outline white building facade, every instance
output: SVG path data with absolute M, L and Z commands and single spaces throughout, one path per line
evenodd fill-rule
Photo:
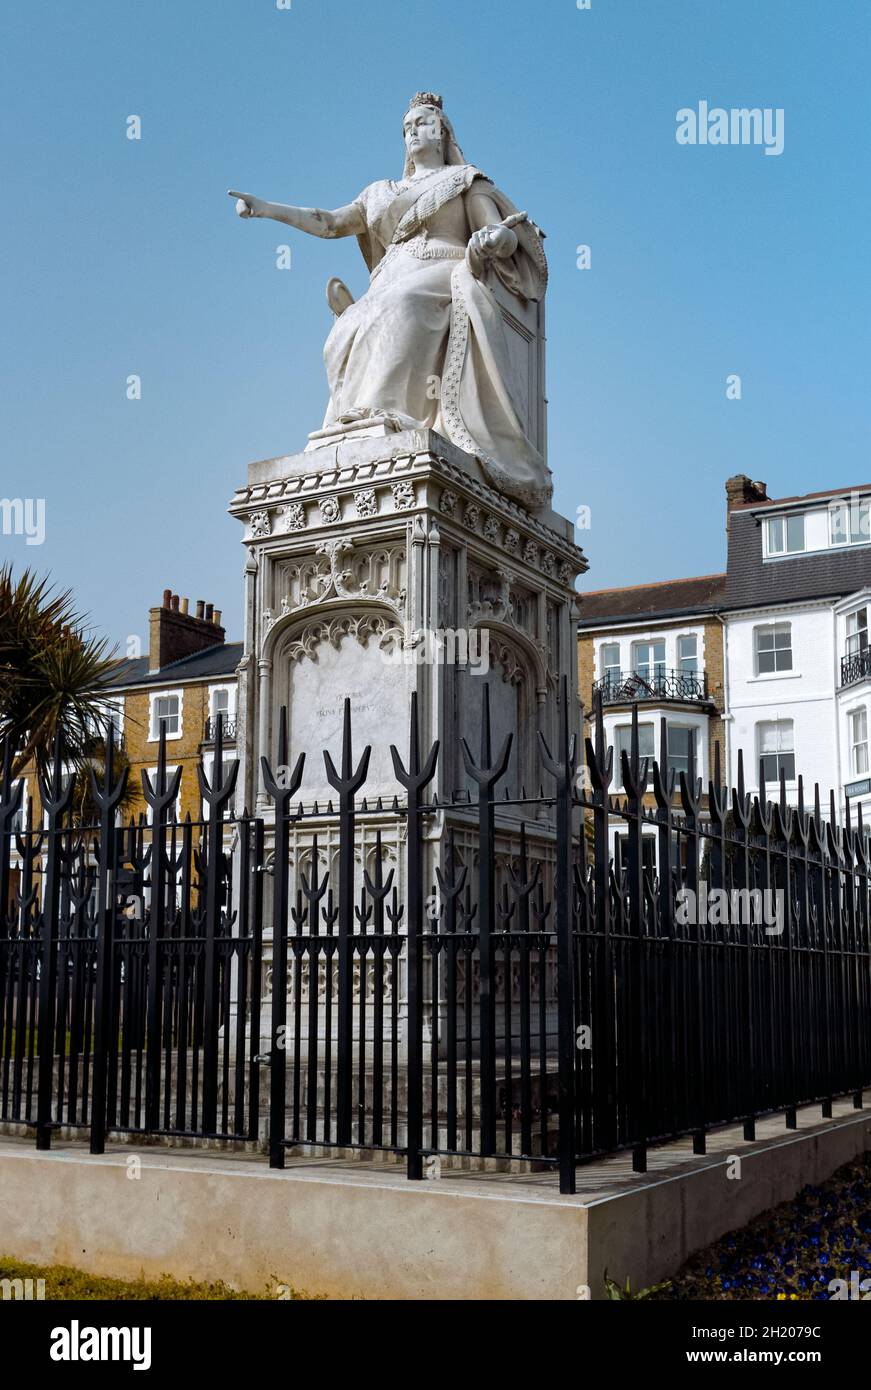
M 868 648 L 868 615 L 871 603 L 871 488 L 838 490 L 782 500 L 757 495 L 765 487 L 743 480 L 743 493 L 729 497 L 729 557 L 723 616 L 725 628 L 726 722 L 730 780 L 737 779 L 738 750 L 743 750 L 746 786 L 755 793 L 763 776 L 768 796 L 776 795 L 782 777 L 789 803 L 798 801 L 799 777 L 803 778 L 805 805 L 812 805 L 815 785 L 819 786 L 823 814 L 828 817 L 832 799 L 839 817 L 845 816 L 848 799 L 854 819 L 861 804 L 865 824 L 871 824 L 871 769 L 868 734 L 871 721 L 871 665 Z
M 782 783 L 789 804 L 798 804 L 801 783 L 805 806 L 812 810 L 818 786 L 823 817 L 856 817 L 860 807 L 865 824 L 871 827 L 871 653 L 868 636 L 871 607 L 871 486 L 779 499 L 769 498 L 765 485 L 740 475 L 726 481 L 728 564 L 723 574 L 582 594 L 579 645 L 580 688 L 588 710 L 594 694 L 601 696 L 606 736 L 615 749 L 614 793 L 621 790 L 620 751 L 628 747 L 633 709 L 638 708 L 640 753 L 660 756 L 662 719 L 666 721 L 670 765 L 701 778 L 705 789 L 713 773 L 715 745 L 721 747 L 723 781 L 736 786 L 741 754 L 746 791 L 776 799 Z

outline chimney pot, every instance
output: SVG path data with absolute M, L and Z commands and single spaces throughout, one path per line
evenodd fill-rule
M 219 623 L 220 611 L 213 613 L 213 605 L 208 605 L 207 619 L 205 612 L 206 606 L 203 600 L 198 600 L 196 620 L 189 614 L 189 600 L 166 589 L 162 607 L 152 607 L 149 612 L 149 672 L 156 672 L 173 663 L 224 642 L 224 632 Z
M 211 623 L 213 619 L 213 605 L 210 603 L 205 603 L 205 621 Z
M 220 609 L 214 609 L 213 620 L 216 626 L 221 626 L 221 618 L 222 614 Z

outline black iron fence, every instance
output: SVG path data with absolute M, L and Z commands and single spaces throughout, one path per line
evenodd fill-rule
M 701 1153 L 711 1128 L 739 1120 L 752 1138 L 757 1117 L 780 1110 L 794 1127 L 796 1106 L 850 1096 L 857 1107 L 871 1078 L 871 960 L 868 841 L 863 824 L 838 826 L 834 807 L 788 805 L 783 783 L 775 801 L 745 793 L 742 764 L 732 792 L 723 787 L 718 755 L 707 787 L 669 769 L 665 726 L 650 793 L 637 733 L 622 760 L 622 795 L 612 798 L 613 765 L 598 700 L 582 764 L 562 699 L 557 747 L 540 740 L 541 789 L 505 786 L 511 739 L 494 749 L 486 698 L 478 753 L 462 743 L 469 791 L 444 800 L 433 793 L 440 749 L 422 749 L 413 701 L 407 758 L 392 750 L 397 795 L 366 796 L 370 749 L 355 753 L 347 703 L 340 766 L 323 754 L 332 801 L 306 802 L 304 756 L 291 768 L 283 716 L 274 759 L 261 767 L 271 813 L 230 815 L 238 764 L 227 760 L 218 728 L 211 779 L 200 772 L 205 814 L 199 822 L 172 820 L 179 774 L 168 775 L 163 741 L 155 781 L 143 778 L 149 816 L 117 824 L 125 776 L 114 782 L 109 748 L 104 785 L 94 787 L 99 825 L 72 825 L 60 751 L 41 789 L 42 827 L 13 830 L 23 792 L 4 767 L 0 810 L 0 1121 L 32 1125 L 41 1148 L 59 1127 L 85 1132 L 95 1153 L 110 1136 L 153 1134 L 255 1141 L 267 1135 L 271 1164 L 281 1167 L 289 1150 L 387 1150 L 404 1156 L 411 1179 L 444 1161 L 501 1159 L 557 1168 L 562 1191 L 573 1191 L 577 1162 L 626 1147 L 642 1171 L 650 1143 L 687 1134 Z

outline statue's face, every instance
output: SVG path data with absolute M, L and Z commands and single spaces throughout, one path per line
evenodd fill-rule
M 443 127 L 438 113 L 429 107 L 414 107 L 405 116 L 403 127 L 406 150 L 412 159 L 422 151 L 436 146 L 441 149 L 443 138 Z

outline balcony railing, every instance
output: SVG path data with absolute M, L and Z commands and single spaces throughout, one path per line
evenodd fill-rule
M 656 668 L 650 672 L 612 672 L 594 683 L 593 690 L 600 693 L 603 704 L 608 705 L 662 700 L 669 701 L 711 703 L 706 672 Z
M 237 723 L 236 718 L 221 713 L 221 715 L 207 717 L 205 721 L 203 743 L 214 743 L 216 735 L 218 720 L 222 721 L 223 738 L 225 742 L 235 740 Z
M 871 647 L 854 653 L 849 653 L 841 657 L 841 686 L 847 686 L 871 676 Z

